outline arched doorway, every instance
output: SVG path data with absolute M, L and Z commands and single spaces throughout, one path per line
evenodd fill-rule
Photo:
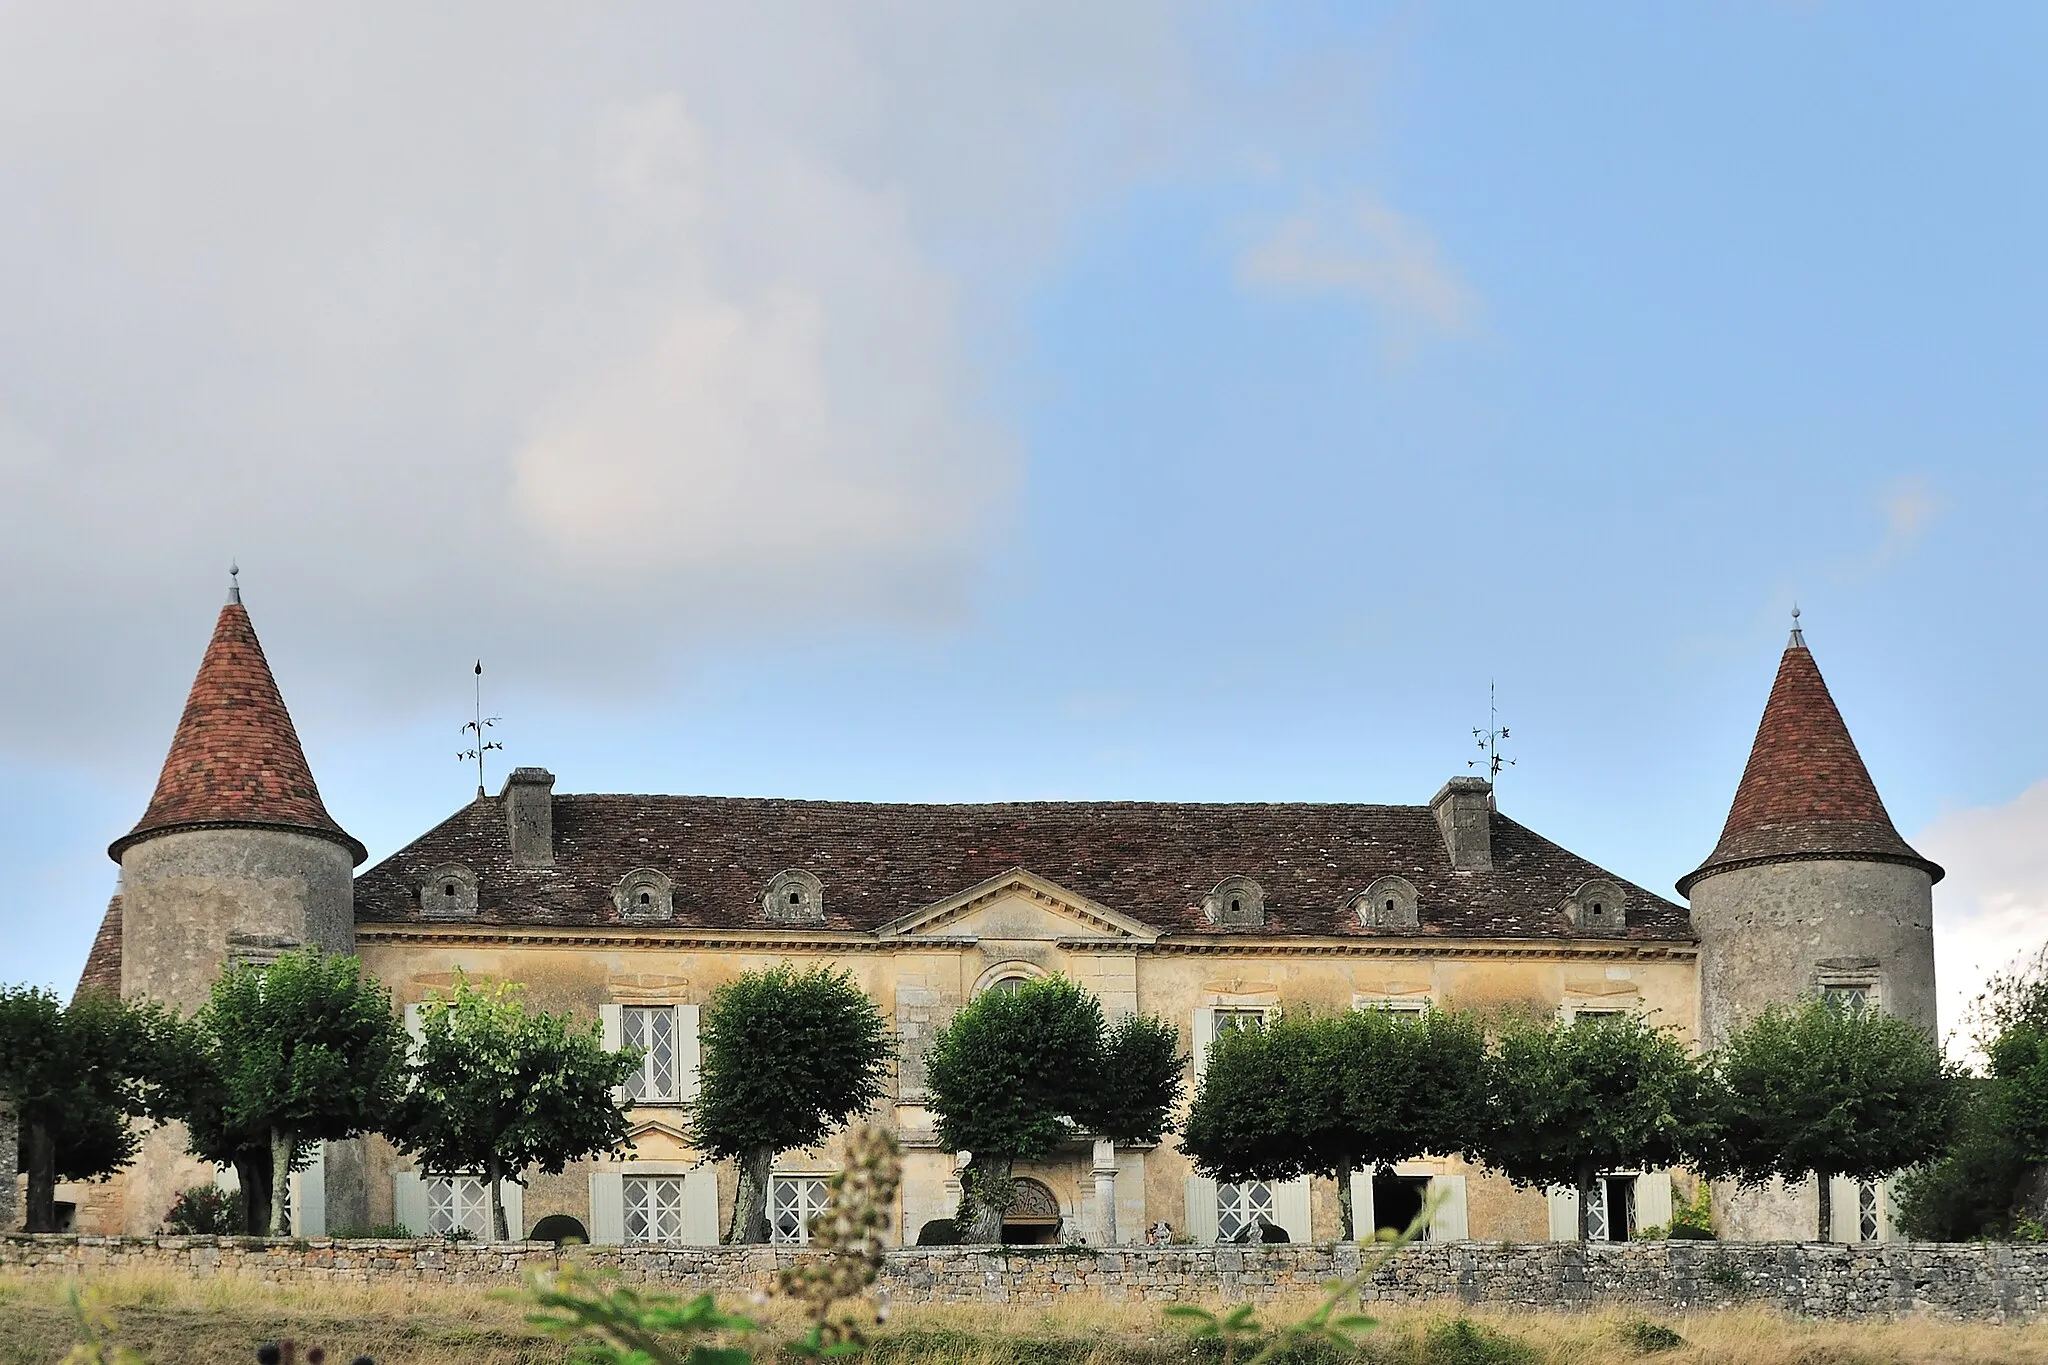
M 1015 1178 L 1012 1207 L 1006 1213 L 1002 1229 L 1002 1241 L 1006 1244 L 1052 1244 L 1058 1241 L 1061 1219 L 1058 1201 L 1049 1188 L 1037 1181 L 1027 1178 Z

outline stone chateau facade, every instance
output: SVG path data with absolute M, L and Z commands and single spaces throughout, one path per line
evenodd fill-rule
M 109 848 L 122 873 L 79 984 L 195 1009 L 226 962 L 269 959 L 301 943 L 359 955 L 409 1014 L 461 972 L 525 983 L 532 1004 L 600 1021 L 607 1042 L 647 1049 L 630 1091 L 634 1152 L 506 1187 L 515 1234 L 577 1232 L 596 1244 L 713 1245 L 730 1219 L 736 1172 L 699 1159 L 686 1134 L 697 1083 L 699 1012 L 718 986 L 752 967 L 824 962 L 849 970 L 893 1022 L 900 1047 L 892 1093 L 873 1118 L 897 1133 L 907 1157 L 897 1226 L 906 1241 L 957 1207 L 959 1162 L 934 1140 L 921 1057 L 933 1033 L 975 993 L 1058 972 L 1096 992 L 1110 1016 L 1140 1010 L 1178 1022 L 1195 1085 L 1213 1038 L 1287 1008 L 1521 1007 L 1564 1014 L 1635 1011 L 1709 1046 L 1769 1002 L 1840 992 L 1935 1027 L 1930 887 L 1942 872 L 1899 838 L 1799 631 L 1787 646 L 1723 834 L 1706 861 L 1678 884 L 1690 908 L 1607 871 L 1498 812 L 1485 780 L 1453 777 L 1425 805 L 1016 802 L 950 805 L 558 793 L 548 772 L 527 767 L 376 864 L 326 809 L 239 592 L 221 612 L 147 812 Z M 1006 1239 L 1107 1245 L 1139 1243 L 1159 1224 L 1195 1244 L 1229 1242 L 1263 1219 L 1302 1243 L 1339 1237 L 1338 1191 L 1325 1179 L 1219 1185 L 1198 1175 L 1174 1144 L 1122 1147 L 1080 1135 L 1051 1161 L 1025 1165 Z M 416 1234 L 485 1226 L 479 1182 L 424 1179 L 379 1138 L 329 1144 L 293 1188 L 295 1231 L 306 1236 L 401 1223 Z M 1357 1219 L 1398 1226 L 1432 1187 L 1444 1192 L 1432 1239 L 1534 1242 L 1575 1236 L 1576 1194 L 1524 1190 L 1454 1159 L 1427 1159 L 1353 1179 Z M 81 1232 L 154 1233 L 179 1189 L 224 1178 L 188 1157 L 176 1125 L 152 1132 L 135 1167 L 107 1185 L 60 1187 Z M 1630 1170 L 1604 1176 L 1593 1223 L 1610 1241 L 1670 1219 L 1675 1172 Z M 1808 1186 L 1715 1201 L 1724 1235 L 1753 1239 L 1810 1237 L 1817 1193 Z M 770 1208 L 778 1239 L 796 1239 L 837 1159 L 831 1144 L 778 1158 Z M 1834 1228 L 1845 1241 L 1889 1239 L 1885 1190 L 1836 1182 Z

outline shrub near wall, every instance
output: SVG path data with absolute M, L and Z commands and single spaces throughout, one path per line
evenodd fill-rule
M 1411 1245 L 1369 1282 L 1364 1298 L 1397 1305 L 1452 1301 L 1562 1310 L 1618 1303 L 1666 1313 L 1744 1304 L 1821 1317 L 1888 1318 L 1918 1314 L 1988 1322 L 2048 1317 L 2048 1247 L 1994 1243 L 1841 1245 L 1662 1242 L 1584 1246 L 1575 1243 L 1497 1244 L 1462 1242 Z M 1300 1297 L 1357 1268 L 1358 1246 L 1313 1246 L 1122 1248 L 910 1248 L 888 1252 L 881 1280 L 897 1301 L 1045 1303 L 1073 1294 L 1132 1301 Z M 0 1271 L 85 1278 L 122 1269 L 241 1275 L 281 1282 L 367 1281 L 385 1277 L 460 1284 L 513 1284 L 563 1257 L 551 1244 L 415 1241 L 298 1241 L 205 1237 L 115 1238 L 17 1234 L 0 1238 Z M 767 1288 L 777 1268 L 804 1258 L 798 1249 L 771 1247 L 581 1247 L 567 1253 L 575 1261 L 638 1282 L 739 1294 Z

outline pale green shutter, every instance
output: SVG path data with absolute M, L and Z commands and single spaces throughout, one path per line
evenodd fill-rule
M 1287 1233 L 1291 1243 L 1306 1243 L 1312 1240 L 1310 1178 L 1304 1176 L 1273 1184 L 1274 1206 L 1273 1221 Z
M 410 1055 L 416 1057 L 423 1043 L 423 1006 L 417 1002 L 403 1006 L 404 1026 L 410 1041 Z
M 1672 1182 L 1669 1170 L 1659 1170 L 1637 1176 L 1633 1184 L 1637 1229 L 1655 1227 L 1663 1229 L 1667 1235 L 1672 1218 Z
M 313 1143 L 313 1161 L 309 1167 L 291 1176 L 291 1219 L 293 1234 L 302 1237 L 322 1237 L 326 1235 L 325 1198 L 324 1142 Z
M 708 1165 L 688 1172 L 684 1175 L 682 1230 L 682 1243 L 689 1245 L 714 1246 L 719 1244 L 718 1195 L 716 1168 Z
M 593 1170 L 590 1175 L 590 1215 L 588 1225 L 591 1243 L 597 1245 L 618 1245 L 624 1241 L 624 1206 L 622 1173 L 610 1170 Z
M 1442 1199 L 1432 1215 L 1429 1234 L 1432 1241 L 1463 1241 L 1469 1238 L 1466 1186 L 1466 1177 L 1462 1175 L 1441 1175 L 1431 1178 L 1429 1192 L 1433 1197 L 1441 1193 Z
M 399 1171 L 394 1174 L 394 1219 L 413 1237 L 429 1236 L 427 1199 L 422 1178 L 418 1171 Z
M 700 1083 L 701 1053 L 699 1036 L 700 1006 L 689 1004 L 677 1006 L 677 1097 L 680 1102 L 693 1103 L 700 1097 Z
M 1190 1175 L 1185 1182 L 1185 1232 L 1196 1244 L 1213 1244 L 1217 1237 L 1218 1208 L 1216 1181 L 1197 1175 Z
M 1367 1170 L 1353 1170 L 1349 1177 L 1352 1202 L 1352 1211 L 1354 1240 L 1360 1242 L 1370 1242 L 1375 1239 L 1376 1223 L 1371 1172 Z
M 601 1045 L 606 1052 L 618 1052 L 623 1048 L 622 1007 L 616 1003 L 600 1005 Z M 612 1088 L 613 1102 L 624 1107 L 628 1102 L 627 1088 L 622 1085 Z
M 1546 1190 L 1550 1239 L 1554 1241 L 1578 1241 L 1578 1193 L 1575 1188 L 1556 1186 Z
M 525 1241 L 525 1226 L 523 1212 L 523 1186 L 508 1177 L 500 1181 L 500 1197 L 504 1207 L 508 1236 L 513 1241 Z
M 1191 1025 L 1192 1060 L 1195 1090 L 1199 1090 L 1200 1082 L 1205 1073 L 1207 1055 L 1213 1039 L 1215 1010 L 1210 1007 L 1199 1007 L 1193 1013 Z
M 1859 1182 L 1839 1176 L 1829 1178 L 1827 1194 L 1830 1199 L 1831 1227 L 1831 1240 L 1835 1242 L 1855 1242 L 1860 1240 Z

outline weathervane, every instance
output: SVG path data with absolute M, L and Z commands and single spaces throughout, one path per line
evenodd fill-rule
M 1509 728 L 1499 724 L 1494 683 L 1489 681 L 1489 727 L 1483 730 L 1475 727 L 1472 731 L 1477 747 L 1485 753 L 1485 759 L 1468 759 L 1468 768 L 1475 768 L 1484 762 L 1488 770 L 1488 781 L 1496 784 L 1503 767 L 1515 765 L 1516 759 L 1504 757 L 1499 744 L 1511 737 Z
M 495 726 L 501 717 L 484 717 L 481 706 L 481 688 L 482 666 L 479 659 L 475 665 L 475 706 L 474 719 L 461 727 L 462 733 L 473 737 L 473 746 L 458 753 L 458 761 L 474 761 L 477 769 L 477 799 L 482 800 L 486 794 L 484 782 L 484 756 L 487 752 L 504 749 L 502 743 L 485 737 L 486 730 Z

